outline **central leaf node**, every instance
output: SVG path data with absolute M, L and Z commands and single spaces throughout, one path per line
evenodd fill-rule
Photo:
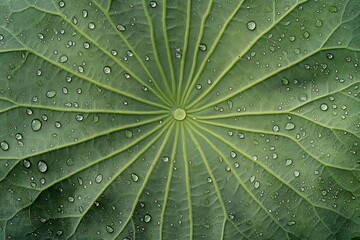
M 174 110 L 173 113 L 172 112 L 174 118 L 179 121 L 184 120 L 186 117 L 186 112 L 185 110 L 181 108 L 178 108 Z

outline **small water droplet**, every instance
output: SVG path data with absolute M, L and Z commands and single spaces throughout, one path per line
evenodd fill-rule
M 131 175 L 131 179 L 135 182 L 137 182 L 139 180 L 139 176 L 137 174 L 133 173 Z
M 328 60 L 332 60 L 334 57 L 335 56 L 331 53 L 327 53 L 326 56 L 326 57 Z
M 120 24 L 119 23 L 116 27 L 118 31 L 122 32 L 126 30 L 126 27 L 124 25 Z
M 233 164 L 235 168 L 239 168 L 240 164 L 237 162 L 236 162 Z
M 77 114 L 75 118 L 76 118 L 76 120 L 80 122 L 83 121 L 84 118 L 83 115 L 79 114 Z
M 226 172 L 230 172 L 231 170 L 232 169 L 228 166 L 226 166 L 225 169 Z
M 150 214 L 145 214 L 144 219 L 144 221 L 145 223 L 149 223 L 150 222 L 152 218 Z
M 227 101 L 227 102 L 229 109 L 232 109 L 233 107 L 233 102 L 230 100 Z
M 238 133 L 238 138 L 243 139 L 245 138 L 245 135 L 242 133 Z
M 328 109 L 328 105 L 326 103 L 322 103 L 320 106 L 320 109 L 323 111 L 327 111 Z
M 90 43 L 88 42 L 84 42 L 83 45 L 84 48 L 86 49 L 90 48 Z
M 40 40 L 44 39 L 44 35 L 42 33 L 38 33 L 37 35 Z
M 31 123 L 31 126 L 32 130 L 36 132 L 40 130 L 42 126 L 42 122 L 38 119 L 33 119 Z
M 103 71 L 106 75 L 107 74 L 111 73 L 111 68 L 109 66 L 105 66 L 103 69 Z
M 295 177 L 299 177 L 300 176 L 300 172 L 296 170 L 296 171 L 293 172 L 293 173 Z
M 254 188 L 257 189 L 260 187 L 260 184 L 257 180 L 254 184 Z
M 133 52 L 129 50 L 126 51 L 127 56 L 132 57 L 133 56 Z
M 90 30 L 96 29 L 95 28 L 95 23 L 91 22 L 88 24 L 89 31 Z
M 114 231 L 114 230 L 111 226 L 107 225 L 106 227 L 106 231 L 109 233 L 113 233 Z
M 283 77 L 282 76 L 281 81 L 283 85 L 288 85 L 289 84 L 289 80 L 285 77 Z
M 70 159 L 67 159 L 66 163 L 68 166 L 72 166 L 74 163 L 73 159 L 72 158 L 68 158 Z
M 252 175 L 249 179 L 249 180 L 252 184 L 254 182 L 256 177 L 254 176 L 256 175 Z
M 287 159 L 285 163 L 286 166 L 290 166 L 293 162 L 293 160 L 291 159 Z
M 306 39 L 308 39 L 310 37 L 310 33 L 306 31 L 303 33 L 303 37 Z
M 279 132 L 280 129 L 278 125 L 274 125 L 272 128 L 273 131 L 275 132 Z
M 285 130 L 289 130 L 287 131 L 292 130 L 295 128 L 295 124 L 291 122 L 287 122 L 289 123 L 286 123 L 285 128 Z
M 125 137 L 128 138 L 132 138 L 133 136 L 133 132 L 130 130 L 125 130 Z
M 155 8 L 157 6 L 157 2 L 155 1 L 150 1 L 149 5 L 151 8 Z
M 207 182 L 210 183 L 212 182 L 212 178 L 211 177 L 207 177 Z
M 199 50 L 204 51 L 208 50 L 207 49 L 207 45 L 203 43 L 202 42 L 199 46 Z
M 287 224 L 288 226 L 292 226 L 296 224 L 296 222 L 294 221 L 291 221 L 287 222 Z
M 47 92 L 46 93 L 46 97 L 51 98 L 55 97 L 56 95 L 56 91 L 52 90 L 51 90 Z
M 1 143 L 0 141 L 0 148 L 4 151 L 5 151 L 9 150 L 10 146 L 9 145 L 6 141 L 2 141 Z
M 336 13 L 338 10 L 336 6 L 332 6 L 329 8 L 329 12 L 332 13 Z
M 68 57 L 65 55 L 64 55 L 60 57 L 59 61 L 62 63 L 66 63 L 68 61 Z
M 82 15 L 85 19 L 88 15 L 88 14 L 87 10 L 83 9 L 85 10 L 82 10 Z
M 253 21 L 249 21 L 247 24 L 247 26 L 248 30 L 252 31 L 256 29 L 256 23 Z
M 163 162 L 168 162 L 169 161 L 169 157 L 167 156 L 162 156 L 161 159 Z
M 197 90 L 199 90 L 203 87 L 202 86 L 201 84 L 197 84 L 196 87 Z
M 230 157 L 233 158 L 234 158 L 238 155 L 237 154 L 235 151 L 231 151 L 230 153 Z
M 30 168 L 31 166 L 31 162 L 29 160 L 25 159 L 23 161 L 23 166 L 26 168 Z
M 315 22 L 315 26 L 320 28 L 321 26 L 322 28 L 323 22 L 320 20 L 318 20 Z
M 98 174 L 95 179 L 95 182 L 99 184 L 100 183 L 101 183 L 103 179 L 103 175 L 102 174 Z
M 38 170 L 42 173 L 45 173 L 47 171 L 48 167 L 46 162 L 42 160 L 40 160 L 37 165 Z
M 303 93 L 304 94 L 300 94 L 298 98 L 299 100 L 303 102 L 307 101 L 308 97 L 307 94 Z
M 60 1 L 59 3 L 59 7 L 62 8 L 65 6 L 65 2 L 64 1 Z

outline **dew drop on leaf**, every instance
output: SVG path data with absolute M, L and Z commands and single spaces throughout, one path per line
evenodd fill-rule
M 208 177 L 207 180 L 208 183 L 211 183 L 212 182 L 212 178 L 210 177 Z
M 76 120 L 80 122 L 83 121 L 84 118 L 82 114 L 77 114 L 75 118 L 76 118 Z
M 168 162 L 169 161 L 169 157 L 167 156 L 162 156 L 161 159 L 163 162 Z
M 157 2 L 155 1 L 150 1 L 149 5 L 151 8 L 155 8 L 157 6 Z
M 111 68 L 109 66 L 105 66 L 103 69 L 103 71 L 106 75 L 107 74 L 111 73 Z
M 231 151 L 230 153 L 230 157 L 233 158 L 235 158 L 237 155 L 235 151 Z
M 292 130 L 295 128 L 295 124 L 291 122 L 287 122 L 289 123 L 286 123 L 285 128 L 285 130 L 289 130 L 287 131 Z
M 114 230 L 111 226 L 107 225 L 106 227 L 106 231 L 109 233 L 113 233 L 114 231 Z
M 307 101 L 308 97 L 307 94 L 303 93 L 304 94 L 300 94 L 298 97 L 299 100 L 303 102 Z
M 1 143 L 0 141 L 0 148 L 4 151 L 10 150 L 8 149 L 10 148 L 8 143 L 6 141 L 2 141 Z
M 281 81 L 283 85 L 288 85 L 289 84 L 289 80 L 285 77 L 283 77 L 282 76 Z
M 326 57 L 328 60 L 332 60 L 334 57 L 335 56 L 331 53 L 327 53 L 326 56 Z
M 55 97 L 56 95 L 56 91 L 52 90 L 51 90 L 47 92 L 46 93 L 46 97 L 51 98 Z
M 285 163 L 286 166 L 290 166 L 293 162 L 293 160 L 291 159 L 287 159 Z
M 295 177 L 299 177 L 300 176 L 300 172 L 296 170 L 296 171 L 293 172 L 293 173 Z
M 242 133 L 238 133 L 238 138 L 240 139 L 244 139 L 245 137 L 246 136 Z
M 95 179 L 95 182 L 99 184 L 100 183 L 101 183 L 103 179 L 103 175 L 102 174 L 98 174 Z
M 260 187 L 260 184 L 257 180 L 254 184 L 254 188 L 257 189 Z
M 280 129 L 278 125 L 274 125 L 272 128 L 272 129 L 274 132 L 278 132 Z
M 226 172 L 230 172 L 231 170 L 232 169 L 228 166 L 226 166 L 225 169 Z
M 149 223 L 150 222 L 152 218 L 150 214 L 145 214 L 144 219 L 144 221 L 145 223 Z
M 69 196 L 68 199 L 69 202 L 72 203 L 76 200 L 75 199 L 73 196 Z
M 204 51 L 208 50 L 207 49 L 207 45 L 203 43 L 202 42 L 199 46 L 199 50 Z
M 256 29 L 256 23 L 253 21 L 249 21 L 247 24 L 247 26 L 248 30 L 252 31 Z
M 130 130 L 125 130 L 125 137 L 128 138 L 132 138 L 133 136 L 133 132 Z
M 287 222 L 287 224 L 288 226 L 292 226 L 296 224 L 296 222 L 294 221 L 291 221 Z
M 139 180 L 139 176 L 137 174 L 133 173 L 131 175 L 131 179 L 135 182 L 137 182 Z
M 29 160 L 25 159 L 23 161 L 23 166 L 26 168 L 30 168 L 31 166 L 31 162 Z
M 90 30 L 96 29 L 95 28 L 95 23 L 91 22 L 88 24 L 89 31 Z
M 90 48 L 90 43 L 88 42 L 84 42 L 83 45 L 84 48 L 86 49 Z
M 59 7 L 62 8 L 65 6 L 65 2 L 64 1 L 60 1 L 59 3 Z
M 82 15 L 85 19 L 88 15 L 88 14 L 87 10 L 83 9 L 85 10 L 82 10 Z
M 240 164 L 237 162 L 236 162 L 233 164 L 235 168 L 239 168 Z
M 59 61 L 62 63 L 66 63 L 68 61 L 68 57 L 66 55 L 62 55 L 64 56 L 61 56 Z
M 121 24 L 118 24 L 116 27 L 118 31 L 122 32 L 126 30 L 125 26 Z
M 45 173 L 47 171 L 48 167 L 46 162 L 42 160 L 40 160 L 37 165 L 38 170 L 42 173 Z
M 31 126 L 32 130 L 36 132 L 40 130 L 42 126 L 42 122 L 38 119 L 33 119 L 31 123 Z
M 323 111 L 327 111 L 328 109 L 328 105 L 326 103 L 322 103 L 320 106 L 320 109 Z
M 322 27 L 323 23 L 321 20 L 317 20 L 315 23 L 315 26 L 318 27 Z

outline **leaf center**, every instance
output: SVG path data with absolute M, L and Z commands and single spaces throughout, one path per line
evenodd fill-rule
M 172 114 L 173 114 L 173 116 L 176 120 L 181 121 L 185 119 L 186 117 L 186 112 L 185 110 L 181 108 L 178 108 L 174 110 Z

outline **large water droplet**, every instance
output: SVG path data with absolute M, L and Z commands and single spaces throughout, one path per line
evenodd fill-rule
M 103 71 L 106 75 L 107 74 L 111 73 L 111 68 L 109 66 L 105 66 L 103 69 Z
M 10 150 L 8 149 L 10 148 L 8 143 L 6 141 L 2 141 L 1 143 L 0 141 L 0 148 L 4 151 Z
M 40 160 L 37 165 L 38 170 L 42 173 L 45 173 L 47 171 L 48 167 L 46 162 L 42 160 Z
M 137 174 L 133 173 L 131 175 L 131 179 L 135 182 L 137 182 L 139 180 L 139 176 Z
M 145 223 L 149 223 L 150 222 L 152 218 L 150 214 L 145 214 L 144 219 L 144 221 Z
M 66 55 L 62 55 L 64 56 L 61 56 L 59 61 L 62 63 L 66 63 L 68 61 L 68 57 Z
M 287 159 L 285 163 L 286 166 L 290 166 L 293 162 L 293 160 L 291 159 Z
M 237 154 L 235 151 L 231 151 L 230 153 L 230 157 L 233 158 L 234 158 L 238 155 Z
M 256 23 L 253 21 L 249 21 L 247 24 L 247 26 L 248 30 L 252 31 L 256 29 Z
M 100 183 L 101 183 L 103 179 L 103 175 L 102 174 L 98 174 L 95 179 L 95 182 L 99 184 Z
M 42 122 L 38 119 L 33 119 L 31 123 L 31 127 L 34 132 L 35 130 L 35 132 L 40 130 L 42 126 Z
M 51 90 L 47 92 L 46 91 L 46 95 L 48 98 L 52 98 L 56 96 L 56 91 L 52 90 Z
M 323 111 L 327 111 L 328 109 L 328 105 L 326 103 L 322 103 L 320 106 L 320 109 Z
M 278 132 L 280 129 L 278 125 L 274 125 L 272 128 L 272 129 L 274 132 Z
M 287 131 L 292 130 L 295 128 L 295 124 L 291 122 L 287 122 L 289 123 L 286 123 L 285 128 L 285 130 L 289 130 Z

